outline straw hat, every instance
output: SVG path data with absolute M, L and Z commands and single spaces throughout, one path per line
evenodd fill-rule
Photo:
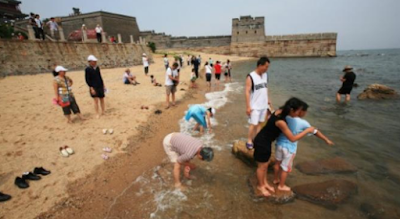
M 354 68 L 349 65 L 348 65 L 344 67 L 343 72 L 344 72 L 350 71 Z

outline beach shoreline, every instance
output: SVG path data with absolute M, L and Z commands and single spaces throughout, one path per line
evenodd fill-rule
M 46 74 L 8 77 L 0 81 L 3 104 L 0 109 L 2 120 L 2 155 L 7 158 L 1 161 L 0 182 L 0 191 L 12 195 L 13 199 L 1 205 L 0 218 L 57 218 L 63 215 L 67 218 L 76 213 L 82 218 L 83 209 L 87 209 L 88 201 L 78 208 L 63 208 L 67 206 L 79 206 L 79 200 L 87 198 L 96 201 L 97 210 L 90 213 L 99 213 L 110 204 L 107 200 L 119 194 L 106 194 L 107 199 L 102 198 L 99 192 L 99 184 L 109 185 L 112 191 L 130 182 L 146 170 L 159 164 L 165 156 L 161 146 L 163 137 L 170 132 L 179 130 L 177 121 L 182 118 L 188 104 L 203 102 L 205 92 L 203 84 L 197 91 L 189 91 L 190 68 L 186 66 L 181 71 L 181 84 L 178 88 L 177 97 L 177 106 L 165 111 L 165 88 L 154 87 L 150 85 L 149 78 L 144 76 L 142 66 L 135 66 L 130 68 L 141 84 L 134 87 L 122 84 L 122 76 L 124 68 L 102 70 L 103 79 L 110 93 L 106 99 L 106 115 L 98 120 L 95 119 L 93 103 L 87 92 L 87 87 L 84 81 L 83 71 L 66 73 L 74 80 L 73 90 L 83 115 L 87 120 L 82 122 L 74 118 L 74 124 L 68 126 L 60 110 L 48 103 L 54 93 L 51 86 L 52 74 Z M 12 184 L 15 176 L 36 166 L 42 166 L 52 171 L 52 175 L 44 176 L 39 182 L 31 182 L 31 187 L 22 191 Z M 154 74 L 159 82 L 164 83 L 164 68 L 161 54 L 153 54 L 154 62 L 150 67 L 150 74 Z M 58 147 L 67 144 L 75 150 L 76 154 L 64 159 L 58 152 Z M 102 146 L 111 146 L 113 150 L 108 161 L 100 158 Z M 203 58 L 210 56 L 215 60 L 220 59 L 242 60 L 247 58 L 203 54 Z M 130 164 L 134 167 L 125 167 L 126 171 L 115 170 L 115 165 L 126 166 L 122 161 Z M 112 185 L 111 178 L 120 171 L 130 177 L 120 176 Z M 114 134 L 102 134 L 102 128 L 114 128 Z M 149 106 L 150 110 L 140 110 L 141 105 Z M 161 115 L 153 114 L 158 108 L 162 111 Z M 24 87 L 30 93 L 24 96 Z M 67 143 L 55 143 L 64 139 Z M 29 217 L 23 212 L 30 212 Z M 93 192 L 86 195 L 84 191 Z M 105 204 L 100 206 L 99 201 Z M 77 210 L 74 214 L 73 209 Z

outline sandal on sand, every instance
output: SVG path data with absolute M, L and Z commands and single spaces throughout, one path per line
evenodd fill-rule
M 113 129 L 109 129 L 108 132 L 111 134 L 113 134 L 114 130 Z
M 60 147 L 59 149 L 62 156 L 67 157 L 69 156 L 69 154 L 64 148 Z
M 107 155 L 103 154 L 100 156 L 105 160 L 107 160 L 109 157 Z
M 150 108 L 147 106 L 143 107 L 147 110 Z
M 103 150 L 105 152 L 111 153 L 112 151 L 112 149 L 108 147 L 104 147 Z
M 66 145 L 64 146 L 65 152 L 66 150 L 69 155 L 70 155 L 74 154 L 74 150 Z
M 246 141 L 246 148 L 249 150 L 253 150 L 254 148 L 252 143 L 247 143 Z
M 107 131 L 107 129 L 104 129 L 102 130 L 103 134 L 107 134 L 108 129 Z

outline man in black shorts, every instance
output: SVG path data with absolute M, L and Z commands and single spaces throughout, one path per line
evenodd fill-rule
M 345 73 L 340 79 L 343 83 L 341 88 L 338 91 L 336 95 L 336 100 L 339 104 L 341 100 L 341 95 L 346 95 L 345 100 L 345 102 L 349 102 L 350 100 L 350 94 L 353 87 L 354 82 L 356 78 L 356 76 L 354 72 L 353 73 L 353 68 L 350 66 L 345 66 L 345 68 L 343 70 Z
M 86 82 L 89 87 L 91 96 L 94 100 L 96 115 L 97 113 L 97 118 L 104 114 L 105 110 L 105 105 L 104 100 L 106 87 L 105 87 L 100 71 L 99 67 L 97 65 L 97 59 L 94 55 L 89 55 L 88 59 L 89 65 L 85 70 L 85 76 Z M 100 101 L 101 109 L 101 113 L 99 113 L 99 103 Z

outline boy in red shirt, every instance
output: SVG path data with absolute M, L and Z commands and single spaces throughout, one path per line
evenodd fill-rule
M 216 86 L 219 86 L 220 82 L 221 70 L 222 66 L 220 65 L 220 61 L 217 61 L 215 65 L 214 66 L 215 70 Z

